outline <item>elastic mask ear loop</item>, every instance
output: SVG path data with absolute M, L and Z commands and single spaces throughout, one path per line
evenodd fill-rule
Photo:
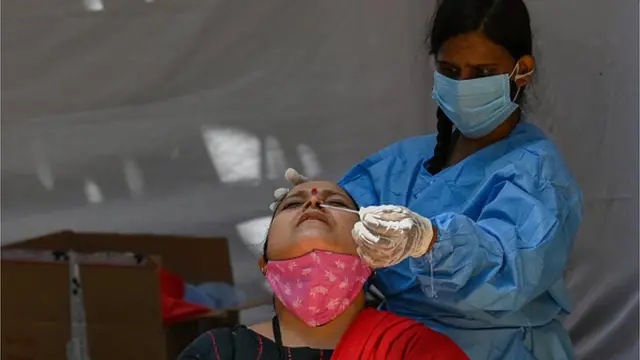
M 515 83 L 518 87 L 516 93 L 512 102 L 516 102 L 520 93 L 522 86 L 518 86 L 518 85 L 517 81 L 530 75 L 534 72 L 532 70 L 525 74 L 518 74 L 519 68 L 519 63 L 516 63 L 516 64 L 513 70 L 509 75 L 509 79 L 513 78 L 514 83 Z

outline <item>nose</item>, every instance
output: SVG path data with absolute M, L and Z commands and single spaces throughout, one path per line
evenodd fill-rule
M 311 207 L 318 208 L 316 209 L 321 209 L 319 205 L 323 203 L 323 201 L 319 194 L 315 193 L 311 193 L 310 197 L 309 198 L 305 203 L 304 208 L 305 210 Z
M 465 67 L 465 68 L 462 69 L 459 75 L 457 80 L 469 80 L 474 78 L 474 74 L 472 70 Z

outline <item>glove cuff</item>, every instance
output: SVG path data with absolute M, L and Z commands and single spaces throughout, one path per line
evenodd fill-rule
M 424 257 L 431 248 L 432 243 L 435 242 L 434 230 L 433 226 L 431 222 L 428 218 L 421 218 L 418 227 L 418 231 L 420 232 L 418 241 L 416 241 L 415 246 L 413 250 L 410 255 L 412 257 L 417 257 L 415 258 Z

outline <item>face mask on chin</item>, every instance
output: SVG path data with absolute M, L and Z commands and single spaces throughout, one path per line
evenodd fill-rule
M 298 258 L 276 261 L 271 260 L 265 265 L 266 277 L 276 296 L 288 310 L 310 327 L 322 326 L 335 319 L 349 307 L 363 288 L 372 271 L 358 256 L 315 250 Z

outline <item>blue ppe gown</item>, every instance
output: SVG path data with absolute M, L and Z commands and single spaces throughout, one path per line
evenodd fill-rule
M 377 270 L 373 283 L 385 296 L 384 309 L 415 319 L 447 335 L 466 351 L 471 359 L 558 360 L 574 358 L 570 337 L 558 320 L 570 312 L 570 299 L 562 277 L 582 216 L 582 193 L 556 147 L 537 127 L 522 121 L 508 137 L 472 155 L 435 175 L 430 174 L 425 167 L 431 157 L 437 138 L 433 135 L 416 137 L 398 142 L 373 155 L 350 170 L 339 183 L 362 206 L 388 204 L 405 206 L 432 221 L 438 232 L 438 237 L 430 252 L 422 258 L 410 258 L 392 267 Z

